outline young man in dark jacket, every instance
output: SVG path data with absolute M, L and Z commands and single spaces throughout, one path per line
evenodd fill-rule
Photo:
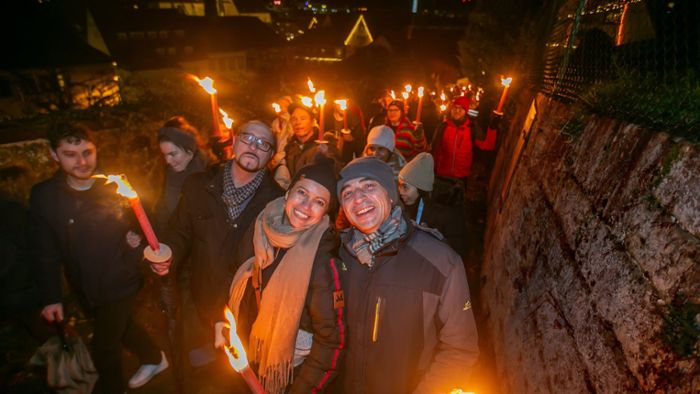
M 266 168 L 269 161 L 275 152 L 275 138 L 269 127 L 260 121 L 251 121 L 241 126 L 233 142 L 233 159 L 200 173 L 193 174 L 185 182 L 179 204 L 170 219 L 170 225 L 163 240 L 172 248 L 174 272 L 181 280 L 184 339 L 183 347 L 184 363 L 210 371 L 199 375 L 206 376 L 201 383 L 223 386 L 229 383 L 217 381 L 233 374 L 222 351 L 214 351 L 213 323 L 222 319 L 223 313 L 221 307 L 228 299 L 229 285 L 238 267 L 234 263 L 239 242 L 260 211 L 271 201 L 282 195 L 283 191 Z M 185 378 L 185 391 L 189 393 L 200 380 Z M 159 274 L 168 274 L 168 267 L 163 267 Z
M 143 282 L 138 265 L 141 260 L 141 237 L 132 231 L 132 215 L 124 198 L 117 195 L 114 187 L 92 178 L 96 169 L 97 151 L 88 129 L 62 123 L 49 131 L 50 155 L 59 164 L 60 170 L 51 178 L 34 186 L 30 199 L 31 229 L 34 251 L 35 270 L 43 304 L 42 317 L 51 322 L 64 320 L 64 313 L 61 286 L 61 263 L 63 263 L 68 281 L 74 287 L 90 314 L 94 315 L 93 360 L 99 374 L 98 393 L 123 393 L 125 389 L 122 379 L 121 356 L 121 343 L 136 354 L 143 365 L 129 381 L 129 387 L 134 388 L 144 385 L 155 375 L 168 367 L 168 360 L 143 329 L 132 318 L 135 298 Z
M 347 265 L 345 303 L 348 313 L 348 344 L 344 374 L 344 390 L 349 393 L 443 393 L 459 387 L 463 388 L 478 354 L 477 335 L 464 268 L 460 259 L 454 251 L 430 233 L 412 225 L 402 212 L 391 167 L 376 158 L 366 157 L 352 161 L 341 171 L 338 186 L 339 199 L 352 228 L 343 231 L 339 255 Z

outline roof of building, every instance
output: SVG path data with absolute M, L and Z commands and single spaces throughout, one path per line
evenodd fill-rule
M 43 68 L 112 63 L 112 59 L 107 55 L 88 45 L 81 33 L 80 26 L 71 25 L 54 7 L 49 5 L 45 6 L 28 2 L 9 2 L 14 4 L 0 17 L 0 30 L 5 38 L 0 44 L 0 50 L 3 54 L 0 65 L 4 69 Z

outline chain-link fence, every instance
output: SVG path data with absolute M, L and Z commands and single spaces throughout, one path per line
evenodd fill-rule
M 682 77 L 689 74 L 698 75 L 700 50 L 700 0 L 561 0 L 555 19 L 552 23 L 551 32 L 545 45 L 541 90 L 545 93 L 566 101 L 579 99 L 590 87 L 599 82 L 610 81 L 631 73 L 645 78 L 650 77 L 661 83 L 670 79 Z

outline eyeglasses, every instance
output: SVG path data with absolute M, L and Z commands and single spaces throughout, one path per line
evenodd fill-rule
M 256 148 L 264 152 L 269 152 L 273 148 L 273 144 L 268 141 L 264 139 L 248 133 L 243 133 L 238 136 L 239 140 L 247 145 L 250 145 L 254 143 Z

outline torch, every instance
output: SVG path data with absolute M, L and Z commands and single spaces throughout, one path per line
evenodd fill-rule
M 350 130 L 348 129 L 347 116 L 347 99 L 339 99 L 334 101 L 339 107 L 342 112 L 343 118 L 343 127 L 341 131 L 341 132 L 345 134 L 349 134 Z
M 261 384 L 255 374 L 250 367 L 245 350 L 240 339 L 236 333 L 236 323 L 233 314 L 228 307 L 225 310 L 225 316 L 228 322 L 225 327 L 229 329 L 229 346 L 224 346 L 224 350 L 228 358 L 230 364 L 235 371 L 239 372 L 251 390 L 255 394 L 266 394 Z
M 315 93 L 316 91 L 316 90 L 312 81 L 308 76 L 307 78 L 307 85 L 311 93 Z
M 423 104 L 424 89 L 421 85 L 420 87 L 418 87 L 417 93 L 419 100 L 417 109 L 416 114 L 416 123 L 419 123 L 421 118 L 422 102 Z
M 325 90 L 319 90 L 314 97 L 314 101 L 319 109 L 319 131 L 317 143 L 326 143 L 323 137 L 324 135 L 324 107 L 326 102 L 325 95 Z
M 502 78 L 501 81 L 502 86 L 504 86 L 500 100 L 495 111 L 494 112 L 499 115 L 503 115 L 502 108 L 504 104 L 510 84 L 512 81 L 512 77 L 508 77 L 506 78 Z
M 217 90 L 213 86 L 214 80 L 208 77 L 201 79 L 195 76 L 193 78 L 197 81 L 200 86 L 210 95 L 211 106 L 213 121 L 213 137 L 220 137 L 220 132 L 218 118 L 219 115 L 217 97 Z
M 280 121 L 281 107 L 278 103 L 274 102 L 276 103 L 272 103 L 272 106 L 276 114 L 276 116 L 278 120 L 278 122 Z
M 157 263 L 162 263 L 168 261 L 172 256 L 172 251 L 167 245 L 160 243 L 157 238 L 146 214 L 137 193 L 130 184 L 124 174 L 118 175 L 108 175 L 96 174 L 93 178 L 107 179 L 106 184 L 114 183 L 117 184 L 117 193 L 127 198 L 140 226 L 149 246 L 144 249 L 144 255 L 150 262 Z

